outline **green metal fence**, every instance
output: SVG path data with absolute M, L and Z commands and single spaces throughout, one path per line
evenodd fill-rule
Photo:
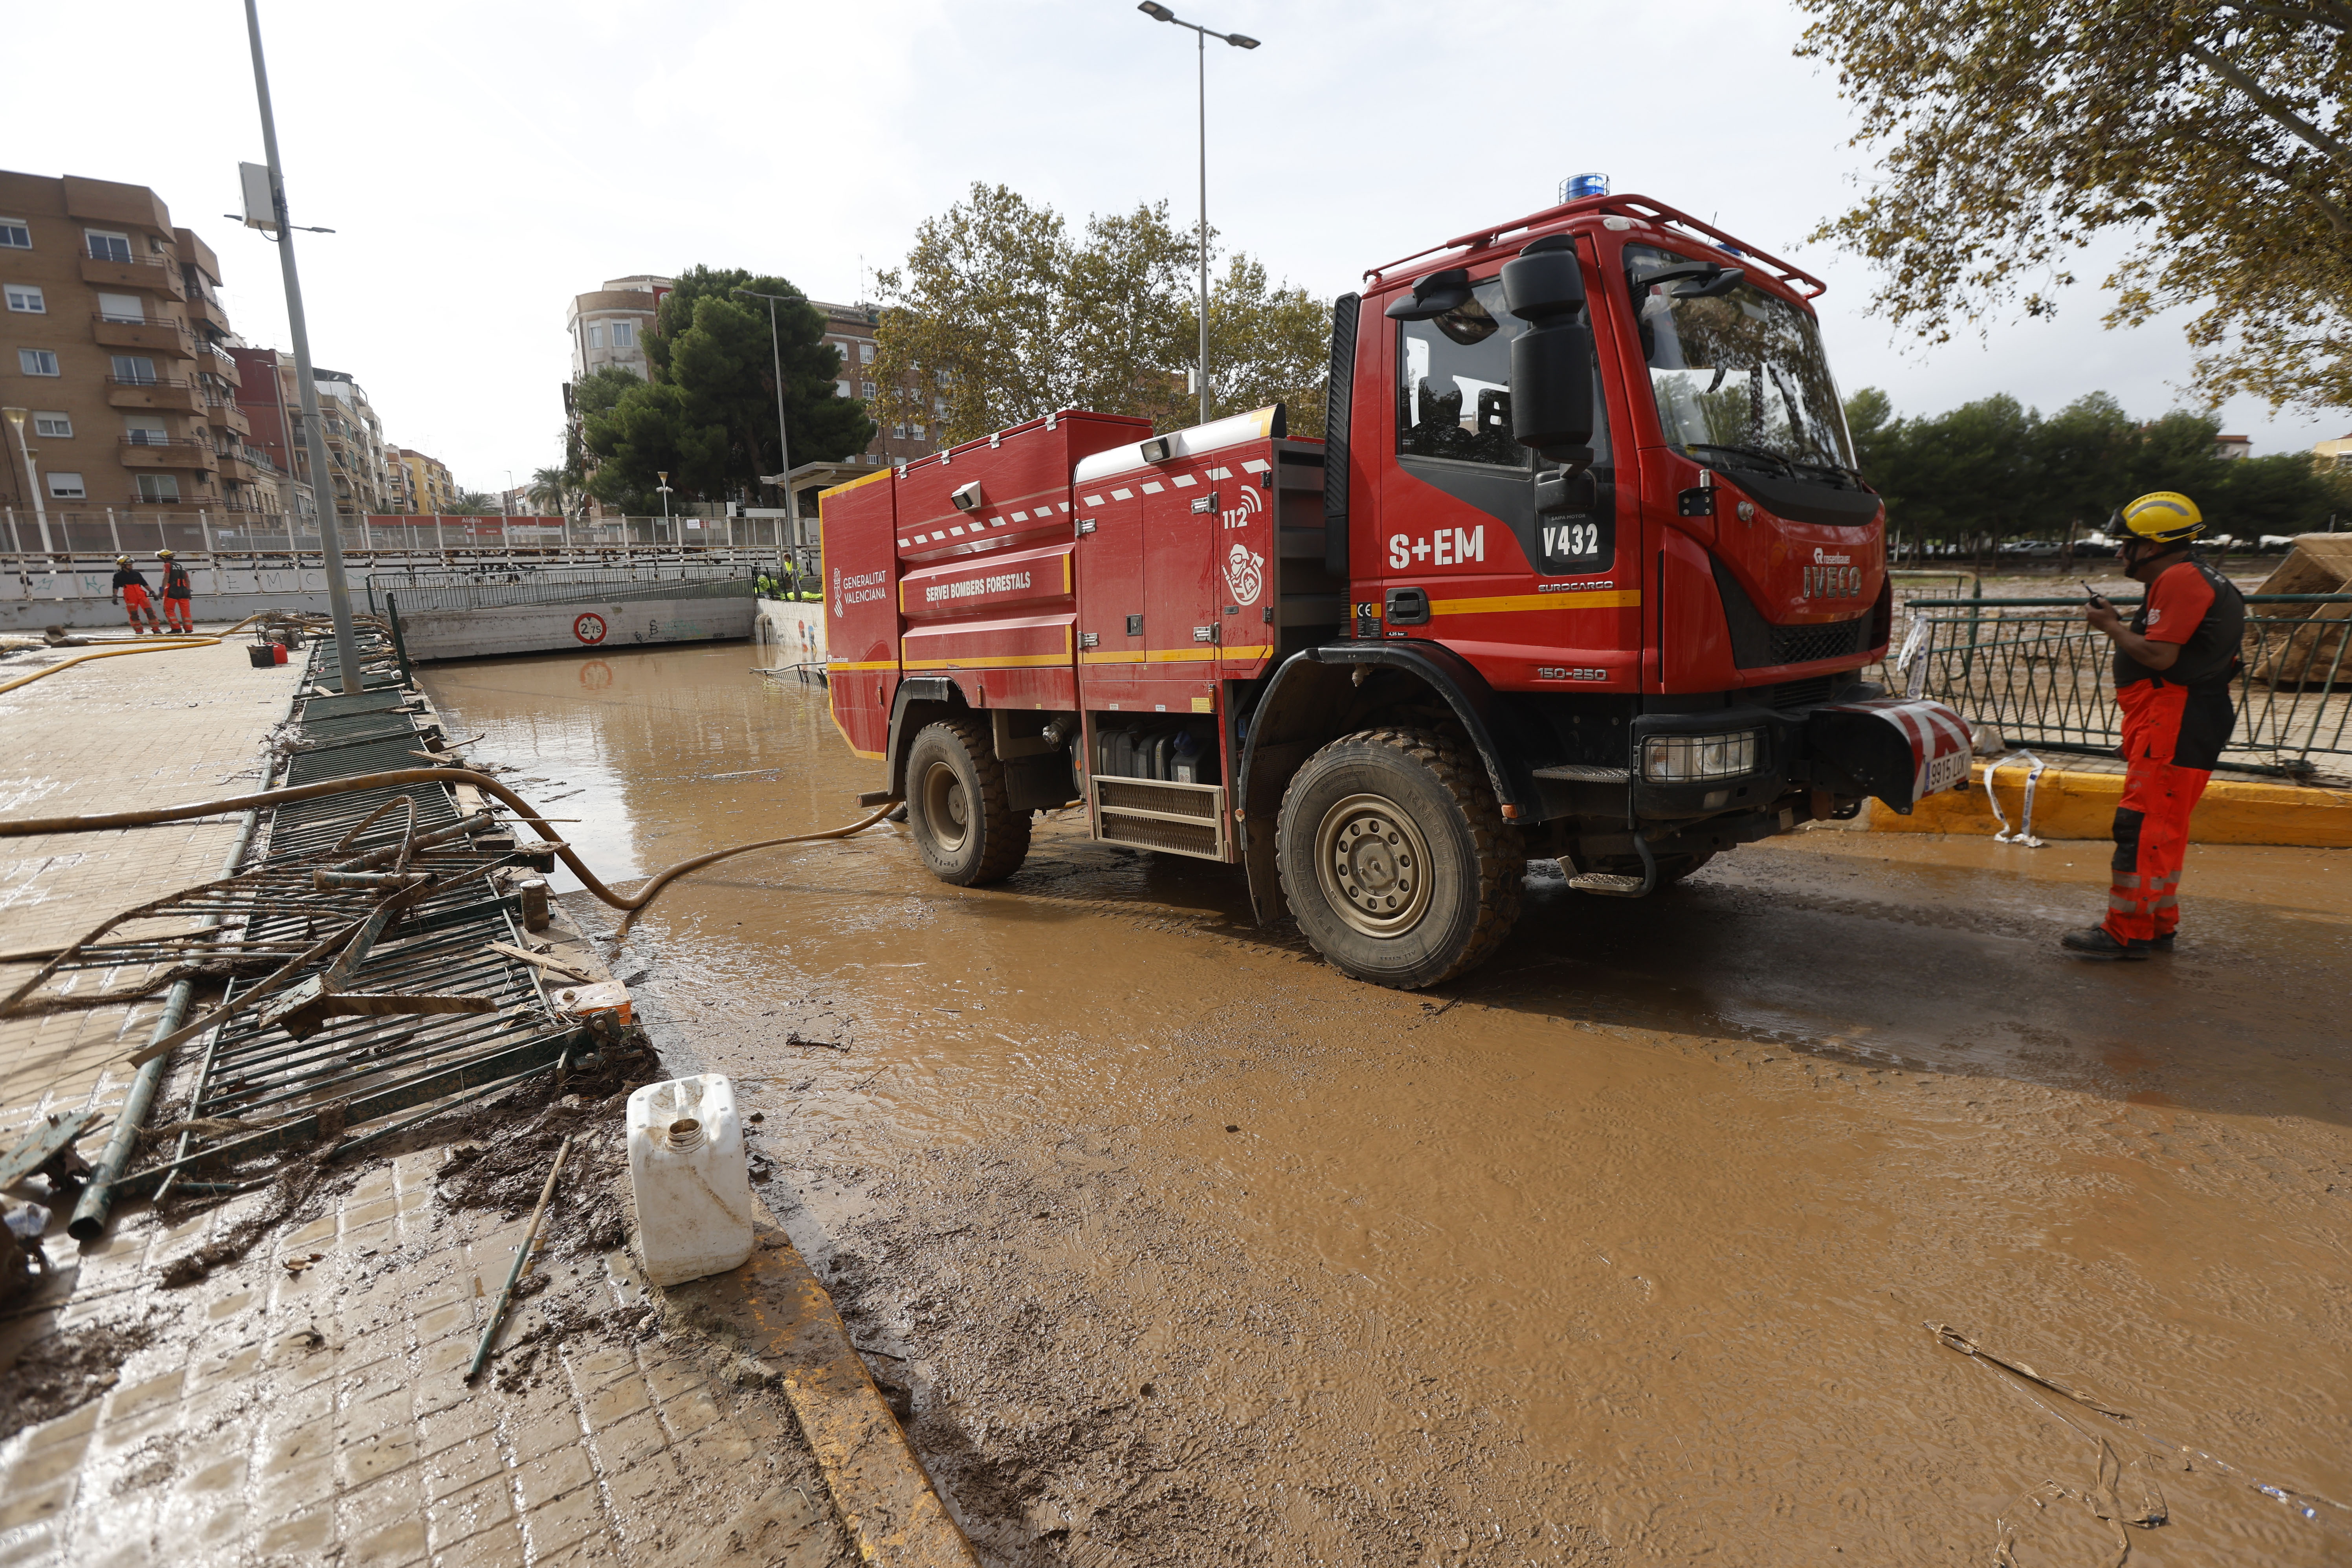
M 1893 685 L 1909 694 L 1934 697 L 2017 743 L 2048 751 L 2106 754 L 2121 744 L 2121 719 L 2112 679 L 2113 644 L 2085 625 L 2080 597 L 1919 600 L 1910 604 L 1907 629 L 1886 673 Z M 2352 594 L 2249 595 L 2242 671 L 2233 684 L 2238 717 L 2221 767 L 2235 771 L 2295 776 L 2351 768 L 2352 726 Z M 2110 602 L 2127 615 L 2141 600 L 2114 596 Z

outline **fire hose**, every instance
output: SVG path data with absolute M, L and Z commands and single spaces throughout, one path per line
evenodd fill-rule
M 547 839 L 549 848 L 564 862 L 593 898 L 633 917 L 673 879 L 717 861 L 759 849 L 846 837 L 878 824 L 898 807 L 895 799 L 854 824 L 818 832 L 756 841 L 722 848 L 677 863 L 656 873 L 632 895 L 614 893 L 520 796 L 491 776 L 464 768 L 425 767 L 396 770 L 206 801 L 108 814 L 0 820 L 0 838 L 105 830 L 153 825 L 274 806 L 340 793 L 423 784 L 467 784 L 499 801 Z

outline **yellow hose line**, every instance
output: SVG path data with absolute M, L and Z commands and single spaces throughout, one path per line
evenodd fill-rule
M 0 684 L 0 694 L 11 691 L 37 680 L 90 660 L 155 651 L 216 646 L 221 642 L 222 637 L 207 636 L 197 637 L 168 637 L 145 639 L 130 645 L 91 649 L 51 665 L 46 666 Z

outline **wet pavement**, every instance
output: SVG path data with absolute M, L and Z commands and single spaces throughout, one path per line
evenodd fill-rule
M 1228 869 L 1088 844 L 1074 818 L 1044 821 L 1024 870 L 998 889 L 958 890 L 929 879 L 899 829 L 735 860 L 687 879 L 647 910 L 614 967 L 642 983 L 670 1062 L 737 1074 L 760 1124 L 757 1187 L 819 1269 L 983 1556 L 997 1563 L 1849 1562 L 2084 1563 L 2315 1563 L 2352 1559 L 2352 1305 L 2346 1237 L 2352 1166 L 2347 1012 L 2352 852 L 2197 847 L 2188 859 L 2180 953 L 2116 969 L 2065 962 L 2052 942 L 2104 906 L 2102 848 L 1813 831 L 1724 857 L 1685 887 L 1637 904 L 1586 899 L 1534 866 L 1526 919 L 1492 963 L 1438 993 L 1404 995 L 1347 982 L 1286 932 L 1256 930 Z M 740 840 L 840 825 L 878 775 L 834 733 L 820 689 L 753 674 L 742 646 L 435 666 L 425 684 L 480 760 L 516 765 L 583 850 L 613 880 Z

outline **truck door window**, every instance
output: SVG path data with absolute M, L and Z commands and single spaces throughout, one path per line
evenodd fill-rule
M 1532 454 L 1511 438 L 1509 405 L 1509 343 L 1525 325 L 1505 312 L 1498 279 L 1476 286 L 1473 298 L 1458 309 L 1430 321 L 1401 323 L 1398 450 L 1404 455 L 1445 458 L 1506 468 L 1530 468 Z

